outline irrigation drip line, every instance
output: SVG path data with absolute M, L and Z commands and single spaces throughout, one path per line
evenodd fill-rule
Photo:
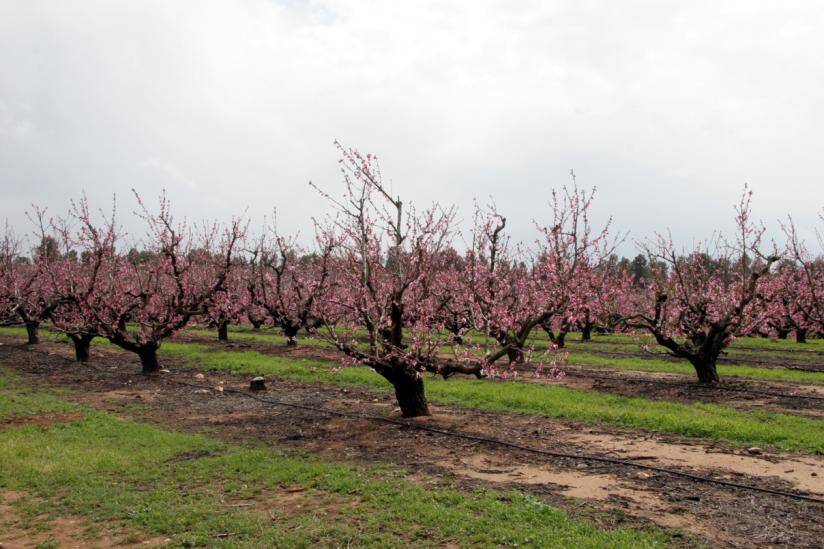
M 612 376 L 594 373 L 589 370 L 581 369 L 572 369 L 568 368 L 564 370 L 565 375 L 597 379 L 601 379 L 619 381 L 630 381 L 680 387 L 695 388 L 713 391 L 721 390 L 726 391 L 749 393 L 775 397 L 807 399 L 824 401 L 824 396 L 790 394 L 743 387 L 739 387 L 720 385 L 696 384 L 690 384 L 681 382 L 626 376 Z
M 824 499 L 810 496 L 711 478 L 666 468 L 592 454 L 578 454 L 546 450 L 499 439 L 439 428 L 381 416 L 334 410 L 326 408 L 286 402 L 277 399 L 262 397 L 243 390 L 223 388 L 223 393 L 239 395 L 266 404 L 286 407 L 356 420 L 370 420 L 466 440 L 515 449 L 543 456 L 611 464 L 618 465 L 680 477 L 688 480 L 778 496 L 824 505 Z M 212 390 L 213 387 L 170 379 L 170 382 L 194 388 Z

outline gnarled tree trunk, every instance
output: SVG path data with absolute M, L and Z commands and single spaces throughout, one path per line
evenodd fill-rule
M 222 321 L 218 323 L 218 341 L 228 341 L 228 321 Z
M 88 362 L 90 357 L 90 344 L 95 335 L 85 334 L 68 334 L 74 344 L 76 361 L 82 363 Z
M 37 344 L 40 342 L 38 332 L 40 322 L 36 321 L 29 321 L 25 323 L 25 327 L 27 332 L 27 344 Z
M 700 383 L 719 383 L 719 378 L 716 367 L 716 362 L 717 358 L 697 356 L 694 356 L 689 358 L 690 363 L 694 366 Z
M 553 330 L 549 324 L 542 324 L 542 327 L 547 335 L 550 341 L 554 344 L 559 348 L 564 348 L 565 344 L 566 330 L 562 330 L 556 335 Z
M 507 357 L 510 364 L 522 364 L 525 362 L 525 358 L 524 353 L 522 349 L 517 347 L 511 347 L 507 349 Z
M 395 391 L 395 395 L 403 417 L 415 417 L 431 415 L 428 406 L 428 402 L 425 394 L 423 378 L 415 372 L 409 372 L 404 369 L 398 368 L 388 368 L 379 372 L 392 384 Z
M 585 324 L 582 329 L 582 340 L 583 342 L 587 342 L 591 341 L 591 337 L 592 327 L 590 324 Z
M 806 338 L 807 330 L 805 329 L 797 329 L 796 332 L 796 342 L 799 343 L 806 343 Z
M 565 346 L 565 340 L 567 333 L 566 331 L 560 331 L 552 342 L 555 343 L 558 348 L 564 348 Z
M 137 352 L 141 362 L 142 368 L 142 373 L 147 374 L 157 373 L 160 369 L 160 365 L 157 356 L 157 347 L 152 345 L 140 348 Z
M 283 331 L 285 336 L 287 340 L 286 342 L 287 346 L 293 346 L 297 345 L 297 339 L 296 337 L 300 329 L 292 325 L 288 325 L 283 327 Z

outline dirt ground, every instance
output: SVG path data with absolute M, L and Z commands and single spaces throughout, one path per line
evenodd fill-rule
M 0 491 L 0 523 L 3 527 L 1 549 L 35 549 L 40 547 L 55 546 L 62 548 L 82 548 L 91 546 L 102 549 L 127 545 L 131 546 L 156 547 L 164 545 L 170 540 L 158 537 L 152 538 L 139 537 L 122 529 L 114 535 L 107 529 L 100 528 L 102 525 L 82 516 L 71 516 L 51 517 L 43 515 L 25 519 L 12 504 L 17 500 L 26 497 L 25 493 L 13 491 Z M 19 524 L 37 524 L 36 528 L 21 528 Z
M 574 514 L 584 515 L 607 526 L 656 524 L 688 533 L 683 544 L 691 546 L 693 535 L 714 546 L 745 547 L 756 545 L 820 547 L 824 526 L 824 506 L 783 497 L 713 485 L 631 467 L 566 458 L 554 458 L 369 420 L 332 417 L 321 413 L 273 405 L 207 388 L 248 388 L 249 376 L 199 372 L 170 361 L 170 374 L 142 377 L 136 358 L 117 350 L 95 348 L 92 367 L 74 364 L 69 346 L 48 342 L 32 348 L 2 339 L 0 364 L 27 373 L 44 386 L 74 387 L 75 399 L 99 409 L 140 417 L 180 431 L 203 432 L 231 441 L 263 441 L 275 447 L 317 453 L 329 459 L 368 464 L 394 464 L 408 470 L 411 479 L 424 483 L 454 482 L 465 486 L 513 487 L 535 495 Z M 546 450 L 577 454 L 595 454 L 675 469 L 766 488 L 824 496 L 824 458 L 764 450 L 755 453 L 719 443 L 703 443 L 660 434 L 518 414 L 497 413 L 433 405 L 434 416 L 414 421 L 440 428 L 491 437 Z M 309 406 L 367 415 L 397 416 L 391 397 L 328 385 L 300 383 L 269 377 L 265 397 Z M 186 386 L 180 382 L 199 384 L 208 389 Z

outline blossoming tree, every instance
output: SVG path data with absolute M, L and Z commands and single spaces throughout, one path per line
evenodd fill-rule
M 770 253 L 763 252 L 765 227 L 751 220 L 751 192 L 746 188 L 736 208 L 736 239 L 731 242 L 719 236 L 688 251 L 679 252 L 669 236 L 658 235 L 657 239 L 639 244 L 650 258 L 650 264 L 655 265 L 653 281 L 647 289 L 637 311 L 627 321 L 628 325 L 647 331 L 672 355 L 688 360 L 693 366 L 701 383 L 715 383 L 719 381 L 716 365 L 719 355 L 738 334 L 744 333 L 763 320 L 753 303 L 760 284 L 779 257 L 774 250 Z

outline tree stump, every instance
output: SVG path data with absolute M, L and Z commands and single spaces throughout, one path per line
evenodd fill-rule
M 252 391 L 265 391 L 266 389 L 264 378 L 262 376 L 258 376 L 251 380 L 249 389 Z

